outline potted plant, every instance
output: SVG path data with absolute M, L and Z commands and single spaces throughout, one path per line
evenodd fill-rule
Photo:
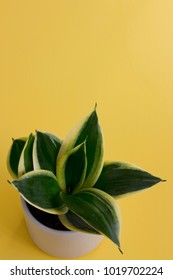
M 70 132 L 64 140 L 52 134 L 39 131 L 32 133 L 26 138 L 20 138 L 13 140 L 8 156 L 8 169 L 10 173 L 14 178 L 10 183 L 18 190 L 22 198 L 22 204 L 24 208 L 27 226 L 33 240 L 41 249 L 55 256 L 71 258 L 84 254 L 98 245 L 102 238 L 102 236 L 106 236 L 116 244 L 121 253 L 119 237 L 120 227 L 118 208 L 116 204 L 116 198 L 126 194 L 142 190 L 150 187 L 163 180 L 132 164 L 123 162 L 104 162 L 104 152 L 103 137 L 95 107 L 93 111 L 79 122 Z M 50 229 L 49 220 L 55 218 L 54 223 L 58 224 L 58 228 Z M 48 225 L 43 224 L 39 221 L 42 214 Z M 47 241 L 47 236 L 50 232 L 52 235 Z M 86 248 L 82 250 L 82 246 L 86 244 Z M 79 245 L 74 245 L 75 239 Z M 78 234 L 82 231 L 82 237 Z M 79 249 L 76 253 L 74 248 Z M 90 238 L 88 243 L 86 237 Z M 65 234 L 66 241 L 63 239 Z M 73 241 L 70 240 L 73 235 Z

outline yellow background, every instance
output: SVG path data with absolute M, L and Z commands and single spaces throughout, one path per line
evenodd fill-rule
M 74 124 L 93 109 L 96 101 L 98 105 L 97 110 L 104 135 L 105 143 L 105 160 L 122 160 L 131 162 L 168 181 L 161 183 L 146 191 L 118 200 L 122 222 L 121 245 L 125 255 L 121 255 L 114 244 L 106 238 L 96 250 L 80 258 L 81 259 L 173 259 L 173 251 L 173 121 L 173 0 L 142 0 L 67 0 L 63 1 L 55 0 L 0 0 L 0 6 L 0 159 L 0 259 L 55 259 L 42 252 L 32 243 L 26 230 L 18 194 L 6 181 L 11 178 L 6 169 L 6 158 L 12 137 L 26 136 L 36 129 L 54 133 L 63 138 Z

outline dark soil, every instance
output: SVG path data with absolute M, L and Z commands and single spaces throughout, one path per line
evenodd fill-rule
M 27 204 L 27 205 L 31 213 L 39 222 L 48 227 L 57 230 L 63 230 L 67 231 L 70 230 L 66 228 L 60 221 L 57 214 L 52 214 L 48 213 L 36 208 L 28 203 Z

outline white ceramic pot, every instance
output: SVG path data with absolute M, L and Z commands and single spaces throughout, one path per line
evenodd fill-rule
M 22 206 L 24 211 L 24 215 L 28 231 L 31 237 L 34 242 L 40 249 L 49 254 L 56 257 L 63 258 L 73 258 L 81 256 L 91 251 L 96 248 L 103 239 L 103 235 L 92 234 L 70 231 L 64 231 L 52 229 L 42 224 L 38 221 L 34 217 L 29 210 L 25 201 L 21 197 Z

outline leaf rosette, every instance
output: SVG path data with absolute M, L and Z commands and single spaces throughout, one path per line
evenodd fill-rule
M 8 156 L 7 164 L 9 172 L 15 178 L 11 183 L 19 192 L 26 201 L 35 207 L 49 213 L 57 214 L 60 220 L 65 227 L 72 230 L 105 235 L 116 244 L 121 252 L 119 239 L 120 233 L 120 217 L 118 208 L 115 198 L 146 189 L 161 181 L 161 179 L 136 166 L 129 163 L 121 162 L 104 162 L 104 153 L 103 134 L 98 119 L 96 107 L 91 113 L 80 121 L 69 133 L 64 140 L 50 133 L 36 131 L 34 136 L 32 133 L 26 138 L 21 138 L 13 140 Z

